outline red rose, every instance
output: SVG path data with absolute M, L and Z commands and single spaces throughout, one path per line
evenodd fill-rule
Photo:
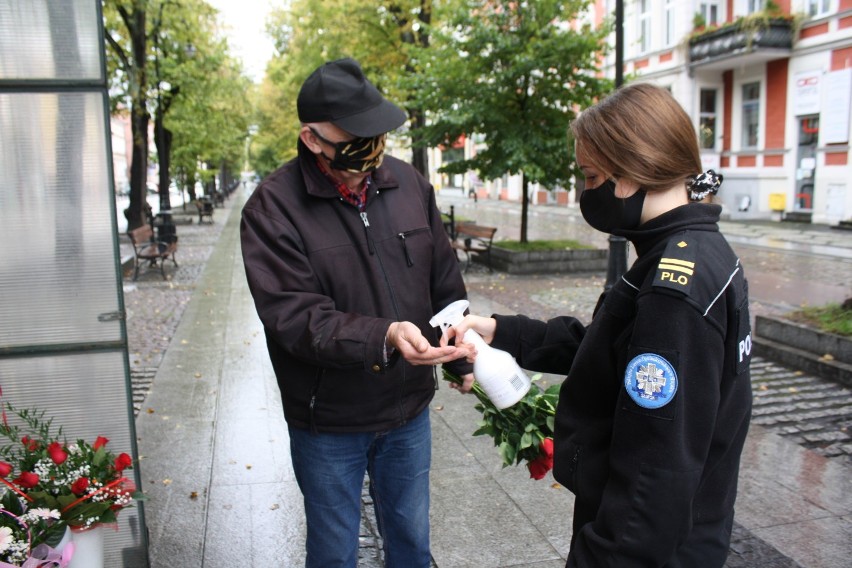
M 119 472 L 121 472 L 132 465 L 132 459 L 129 455 L 125 453 L 121 453 L 115 460 L 115 469 Z
M 550 438 L 546 438 L 540 443 L 541 454 L 538 458 L 528 463 L 527 466 L 530 472 L 530 477 L 537 480 L 542 479 L 553 466 L 553 440 Z
M 11 473 L 13 469 L 12 465 L 6 462 L 4 462 L 0 461 L 0 477 L 6 478 L 4 477 L 6 477 Z
M 545 477 L 550 468 L 545 462 L 545 458 L 539 458 L 535 460 L 528 463 L 527 466 L 530 472 L 530 477 L 533 479 L 539 480 Z
M 38 449 L 38 441 L 31 439 L 27 436 L 24 436 L 21 441 L 24 446 L 30 451 L 34 451 Z
M 60 465 L 66 461 L 68 454 L 62 449 L 62 445 L 58 442 L 53 442 L 48 446 L 47 450 L 48 454 L 51 459 L 55 464 Z
M 40 479 L 38 475 L 31 472 L 25 472 L 22 472 L 18 478 L 14 480 L 18 485 L 26 489 L 31 489 L 35 487 L 39 484 Z
M 80 477 L 73 483 L 71 487 L 71 491 L 75 494 L 80 495 L 86 492 L 89 485 L 89 480 L 85 477 Z
M 540 447 L 543 454 L 546 459 L 546 463 L 548 463 L 550 468 L 554 467 L 553 466 L 553 455 L 554 457 L 553 438 L 545 438 L 541 443 Z
M 108 438 L 106 438 L 102 436 L 98 436 L 96 440 L 93 445 L 93 450 L 97 450 L 101 447 L 106 445 L 109 441 Z

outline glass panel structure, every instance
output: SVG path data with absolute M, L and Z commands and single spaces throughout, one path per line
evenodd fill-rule
M 112 169 L 101 0 L 0 0 L 0 173 L 0 330 L 0 402 L 43 411 L 70 441 L 106 436 L 113 453 L 127 452 L 134 458 L 134 470 L 127 475 L 141 488 L 129 370 Z M 148 567 L 147 540 L 142 503 L 119 513 L 117 531 L 105 531 L 105 566 Z

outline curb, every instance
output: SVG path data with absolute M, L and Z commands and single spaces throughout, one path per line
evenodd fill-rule
M 852 340 L 834 334 L 824 333 L 790 321 L 758 315 L 755 320 L 754 350 L 757 355 L 847 386 L 852 388 Z

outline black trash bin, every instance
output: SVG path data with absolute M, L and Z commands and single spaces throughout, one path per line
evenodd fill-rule
M 177 242 L 178 238 L 176 232 L 176 227 L 172 216 L 171 211 L 162 211 L 156 214 L 155 225 L 157 236 L 157 240 L 162 242 L 169 243 Z

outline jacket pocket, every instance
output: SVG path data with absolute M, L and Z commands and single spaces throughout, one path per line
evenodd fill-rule
M 407 267 L 415 266 L 411 254 L 407 241 L 410 238 L 415 236 L 420 233 L 428 232 L 430 228 L 426 227 L 399 232 L 397 236 L 401 243 Z
M 557 454 L 554 461 L 554 479 L 564 486 L 575 495 L 578 495 L 579 486 L 578 479 L 582 453 L 582 446 L 569 441 L 564 449 L 557 447 L 555 449 Z

